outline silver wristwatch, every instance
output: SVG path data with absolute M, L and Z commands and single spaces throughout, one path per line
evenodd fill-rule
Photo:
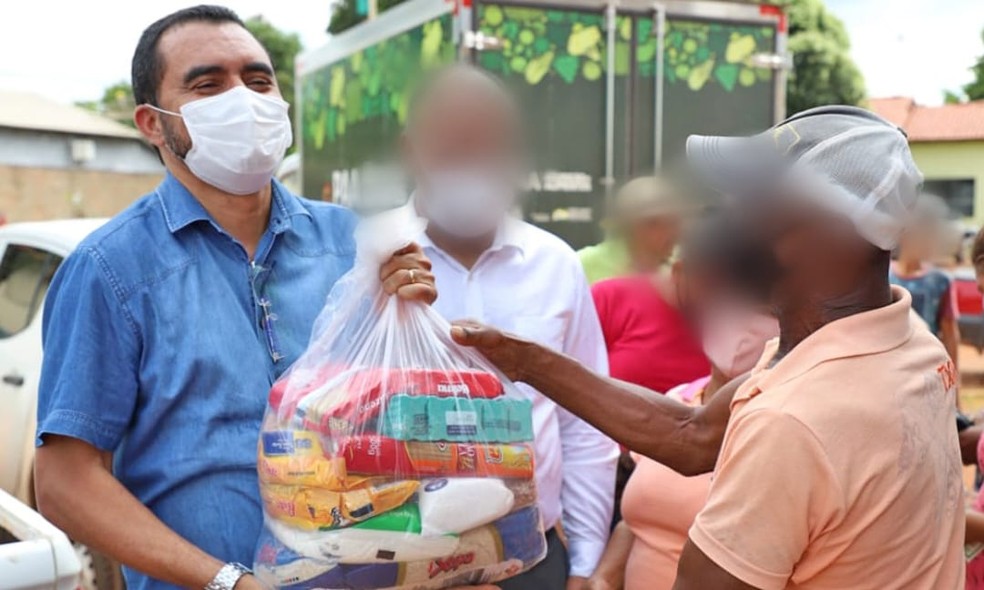
M 242 576 L 253 573 L 248 568 L 238 563 L 226 563 L 215 576 L 204 588 L 204 590 L 233 590 L 235 586 Z

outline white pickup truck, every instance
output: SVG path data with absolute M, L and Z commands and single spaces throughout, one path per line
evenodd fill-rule
M 50 282 L 59 265 L 84 237 L 103 224 L 105 220 L 77 219 L 0 225 L 0 450 L 0 590 L 46 588 L 58 589 L 80 587 L 84 590 L 120 590 L 123 586 L 118 567 L 107 559 L 78 544 L 66 545 L 74 551 L 77 582 L 69 583 L 72 565 L 65 552 L 66 537 L 34 512 L 33 475 L 37 397 L 42 355 L 41 340 L 41 308 Z

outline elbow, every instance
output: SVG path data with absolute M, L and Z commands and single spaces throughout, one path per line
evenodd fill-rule
M 718 435 L 697 419 L 690 419 L 681 426 L 681 439 L 687 441 L 687 449 L 678 465 L 672 468 L 682 475 L 692 477 L 713 471 L 716 463 L 721 441 Z
M 73 488 L 69 481 L 64 481 L 66 470 L 59 468 L 57 458 L 39 449 L 35 460 L 34 479 L 34 489 L 36 506 L 39 513 L 58 528 L 65 530 L 64 510 L 66 503 L 65 495 Z
M 48 520 L 57 525 L 55 511 L 59 503 L 57 496 L 59 486 L 51 480 L 55 478 L 55 471 L 50 468 L 50 458 L 39 450 L 36 457 L 34 469 L 34 491 L 37 510 Z

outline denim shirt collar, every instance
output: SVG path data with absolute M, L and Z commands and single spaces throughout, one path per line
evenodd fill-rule
M 173 234 L 198 221 L 207 221 L 219 231 L 224 232 L 201 204 L 180 181 L 168 171 L 162 182 L 155 191 L 162 208 L 168 229 Z M 291 228 L 293 215 L 304 215 L 311 218 L 311 213 L 295 195 L 291 194 L 278 180 L 272 179 L 272 194 L 269 229 L 277 235 Z

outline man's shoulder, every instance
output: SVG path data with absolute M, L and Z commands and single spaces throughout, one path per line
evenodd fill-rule
M 288 198 L 294 199 L 311 216 L 295 215 L 292 222 L 295 230 L 294 235 L 310 244 L 304 248 L 305 252 L 312 247 L 339 255 L 348 256 L 354 255 L 355 251 L 354 231 L 358 221 L 356 214 L 349 209 L 338 205 L 290 194 Z M 290 244 L 293 249 L 297 250 L 296 245 Z M 288 236 L 288 242 L 292 242 L 291 236 Z
M 160 204 L 156 193 L 150 193 L 138 199 L 120 213 L 111 218 L 81 241 L 78 246 L 78 251 L 86 251 L 95 252 L 105 257 L 124 255 L 131 257 L 142 246 L 159 244 L 160 233 L 168 230 L 161 211 Z

